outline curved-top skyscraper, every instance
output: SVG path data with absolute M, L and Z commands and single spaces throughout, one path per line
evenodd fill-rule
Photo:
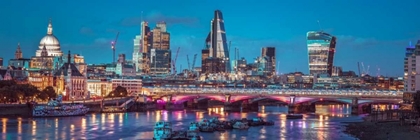
M 231 70 L 229 55 L 229 53 L 226 36 L 223 17 L 222 13 L 219 9 L 214 12 L 214 17 L 212 21 L 211 22 L 211 28 L 210 32 L 207 37 L 206 41 L 207 49 L 209 50 L 209 54 L 208 56 L 212 59 L 210 68 L 211 67 L 216 67 L 221 66 L 218 64 L 224 64 L 222 65 L 226 68 L 217 70 L 212 70 L 212 73 L 223 72 L 230 72 Z M 221 61 L 222 62 L 217 62 L 217 61 Z
M 307 42 L 309 61 L 309 72 L 311 75 L 326 74 L 332 75 L 333 62 L 334 58 L 336 42 L 336 37 L 333 36 L 324 32 L 309 31 L 308 33 L 307 31 Z

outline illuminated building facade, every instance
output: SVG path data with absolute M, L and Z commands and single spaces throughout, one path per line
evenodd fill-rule
M 326 74 L 332 75 L 333 63 L 335 51 L 336 43 L 336 37 L 333 36 L 324 32 L 319 32 L 311 31 L 307 33 L 307 44 L 309 60 L 309 71 L 311 75 Z
M 122 78 L 124 79 L 113 79 L 111 80 L 112 84 L 112 89 L 114 89 L 119 86 L 126 88 L 128 94 L 137 94 L 141 93 L 142 85 L 142 80 L 140 79 L 126 79 Z
M 170 35 L 166 30 L 166 23 L 164 22 L 160 22 L 158 23 L 157 23 L 155 28 L 153 29 L 152 34 L 152 38 L 153 42 L 152 43 L 152 47 L 153 49 L 164 50 L 169 50 L 170 48 Z
M 150 51 L 152 44 L 152 32 L 150 32 L 150 29 L 147 22 L 143 21 L 142 20 L 141 25 L 140 35 L 136 36 L 136 37 L 134 40 L 133 60 L 134 65 L 136 70 L 137 75 L 148 74 L 150 70 L 149 65 L 149 61 L 148 52 Z
M 416 67 L 418 67 L 417 61 L 418 62 L 420 62 L 420 39 L 415 46 L 416 47 L 410 47 L 406 48 L 406 54 L 404 62 L 404 88 L 406 92 L 409 92 L 414 93 L 419 90 L 420 90 L 420 69 Z
M 109 93 L 112 92 L 112 85 L 111 81 L 110 81 L 106 79 L 88 79 L 87 82 L 87 89 L 90 94 L 91 97 L 103 97 L 108 96 Z
M 69 50 L 69 52 L 67 60 L 67 62 L 54 73 L 54 84 L 58 93 L 60 94 L 60 93 L 64 95 L 64 99 L 69 100 L 79 100 L 88 99 L 89 97 L 87 90 L 87 77 L 81 73 L 80 72 L 75 63 L 71 63 L 71 55 Z

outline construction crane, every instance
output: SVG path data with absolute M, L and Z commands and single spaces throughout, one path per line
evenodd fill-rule
M 114 41 L 111 42 L 111 46 L 113 51 L 113 62 L 115 65 L 115 54 L 116 44 L 119 36 L 119 32 L 118 32 Z
M 174 75 L 177 74 L 176 69 L 176 62 L 180 48 L 179 46 L 176 53 L 175 59 L 172 60 L 172 67 L 174 74 L 173 72 Z
M 188 68 L 186 68 L 190 70 L 191 66 L 190 68 L 190 63 L 188 55 L 187 54 L 187 58 Z
M 196 62 L 197 54 L 194 54 L 194 58 L 193 59 L 191 71 L 195 70 L 194 69 L 195 63 Z

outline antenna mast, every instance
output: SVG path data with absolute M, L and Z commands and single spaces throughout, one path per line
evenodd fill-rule
M 141 22 L 143 22 L 143 11 L 141 11 Z
M 319 20 L 317 20 L 318 25 L 321 32 L 323 32 L 323 31 L 321 27 L 321 25 Z

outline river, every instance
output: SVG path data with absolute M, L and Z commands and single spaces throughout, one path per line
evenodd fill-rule
M 224 112 L 222 108 L 212 108 L 202 111 L 198 110 L 168 111 L 156 111 L 125 113 L 101 114 L 89 114 L 85 116 L 53 118 L 37 118 L 33 119 L 27 118 L 1 118 L 0 139 L 11 140 L 52 139 L 98 139 L 102 140 L 109 139 L 113 140 L 124 139 L 148 140 L 153 138 L 153 126 L 156 121 L 164 120 L 172 122 L 173 130 L 185 130 L 191 121 L 199 121 L 203 118 L 219 117 L 219 120 L 248 118 L 261 117 L 265 120 L 271 120 L 275 122 L 275 126 L 264 126 L 252 127 L 248 130 L 229 130 L 224 132 L 204 133 L 200 133 L 203 139 L 208 140 L 261 140 L 265 139 L 270 140 L 287 140 L 291 139 L 302 140 L 310 139 L 323 140 L 329 139 L 333 140 L 338 139 L 342 140 L 351 139 L 356 139 L 344 133 L 344 122 L 351 122 L 362 121 L 361 117 L 349 115 L 352 111 L 349 105 L 316 105 L 316 113 L 305 114 L 303 119 L 297 120 L 288 120 L 285 115 L 287 111 L 287 107 L 279 106 L 260 106 L 259 112 L 252 112 L 244 113 Z

